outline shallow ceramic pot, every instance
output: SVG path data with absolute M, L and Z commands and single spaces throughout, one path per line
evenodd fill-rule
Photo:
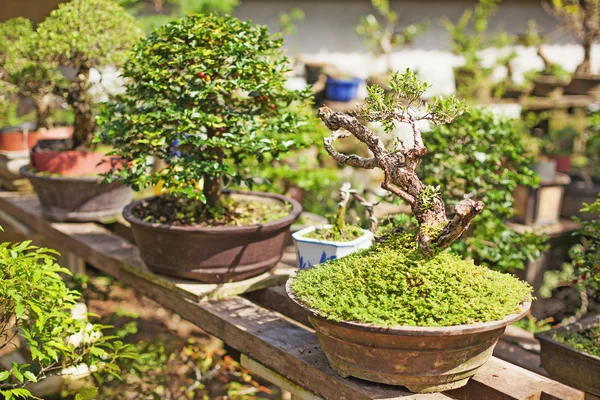
M 363 229 L 363 235 L 355 240 L 347 242 L 337 242 L 308 238 L 304 236 L 315 230 L 318 226 L 311 226 L 295 232 L 292 236 L 296 250 L 299 269 L 304 269 L 314 265 L 320 264 L 332 259 L 340 258 L 355 252 L 361 249 L 369 248 L 372 244 L 374 236 L 372 232 Z M 332 225 L 321 225 L 321 227 L 327 229 L 332 228 Z
M 103 183 L 103 178 L 98 176 L 80 177 L 41 174 L 31 172 L 26 165 L 20 169 L 21 175 L 29 180 L 34 188 L 40 201 L 42 214 L 46 218 L 56 221 L 95 221 L 106 222 L 119 216 L 124 208 L 132 199 L 132 190 L 119 182 Z
M 600 75 L 594 75 L 590 76 L 573 76 L 572 81 L 564 88 L 564 93 L 570 95 L 590 95 L 596 97 L 600 94 Z
M 596 396 L 600 396 L 600 357 L 594 356 L 573 348 L 554 339 L 554 334 L 558 332 L 563 333 L 574 333 L 594 327 L 600 326 L 600 315 L 593 315 L 578 322 L 544 332 L 535 335 L 540 342 L 541 347 L 540 352 L 542 366 L 549 374 L 552 378 L 571 386 L 583 390 Z
M 302 208 L 298 202 L 280 195 L 258 192 L 224 191 L 236 197 L 271 203 L 287 203 L 293 205 L 290 213 L 283 218 L 262 224 L 238 227 L 234 226 L 213 227 L 191 226 L 176 226 L 146 222 L 134 215 L 132 211 L 144 201 L 133 202 L 124 209 L 123 216 L 131 225 L 132 233 L 139 248 L 142 258 L 150 270 L 165 275 L 211 283 L 222 283 L 246 279 L 268 271 L 276 265 L 281 258 L 290 226 L 300 215 Z
M 369 381 L 393 385 L 405 386 L 408 390 L 418 393 L 438 392 L 462 387 L 490 357 L 497 342 L 507 326 L 525 316 L 530 307 L 530 303 L 524 303 L 518 313 L 512 314 L 499 321 L 447 327 L 424 327 L 398 326 L 387 328 L 356 322 L 337 322 L 328 320 L 316 311 L 303 304 L 295 295 L 291 287 L 294 278 L 290 278 L 286 285 L 287 294 L 298 305 L 309 312 L 309 320 L 315 329 L 321 346 L 327 357 L 330 365 L 337 374 L 345 378 L 351 376 Z
M 568 82 L 563 81 L 553 76 L 547 75 L 541 75 L 534 79 L 534 85 L 532 91 L 532 96 L 543 97 L 548 97 L 561 96 L 563 93 L 565 87 L 567 86 Z

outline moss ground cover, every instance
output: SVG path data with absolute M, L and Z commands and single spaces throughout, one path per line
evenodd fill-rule
M 573 333 L 563 332 L 558 332 L 553 335 L 554 339 L 571 347 L 577 350 L 579 350 L 594 356 L 600 357 L 600 325 L 578 332 Z
M 336 242 L 349 242 L 354 240 L 362 236 L 363 232 L 361 228 L 357 226 L 346 226 L 343 232 L 335 228 L 324 229 L 324 228 L 317 227 L 312 231 L 302 236 L 303 237 L 320 240 Z
M 522 301 L 531 299 L 531 287 L 515 277 L 478 266 L 448 251 L 441 252 L 430 258 L 425 258 L 418 248 L 414 232 L 404 232 L 366 250 L 299 272 L 292 285 L 293 290 L 302 302 L 333 320 L 355 321 L 383 326 L 449 326 L 499 320 L 518 311 Z

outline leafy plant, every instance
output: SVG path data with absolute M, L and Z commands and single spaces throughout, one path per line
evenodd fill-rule
M 445 199 L 446 207 L 450 207 L 465 199 L 479 199 L 485 203 L 486 207 L 476 219 L 476 223 L 469 234 L 453 243 L 452 249 L 464 257 L 473 259 L 476 263 L 501 271 L 513 271 L 524 268 L 524 262 L 535 260 L 544 248 L 545 240 L 534 233 L 518 234 L 503 223 L 514 214 L 514 201 L 513 194 L 517 185 L 536 187 L 540 181 L 531 168 L 534 162 L 533 158 L 523 156 L 525 149 L 522 143 L 522 134 L 515 120 L 498 117 L 489 112 L 473 109 L 448 125 L 435 126 L 425 134 L 430 152 L 425 156 L 421 169 L 425 184 L 443 188 L 441 195 Z
M 589 127 L 582 132 L 576 132 L 577 140 L 579 143 L 578 149 L 573 153 L 573 164 L 579 171 L 579 173 L 588 187 L 594 186 L 593 176 L 600 176 L 600 110 L 595 109 L 590 111 L 587 119 Z
M 89 78 L 90 70 L 112 64 L 119 65 L 126 57 L 126 53 L 141 33 L 134 18 L 112 0 L 74 0 L 61 4 L 38 26 L 35 38 L 37 45 L 35 52 L 38 61 L 58 64 L 75 70 L 76 74 L 67 95 L 67 102 L 72 108 L 75 115 L 72 147 L 90 147 L 95 129 L 94 112 L 94 104 L 89 92 L 90 83 Z
M 19 17 L 0 23 L 0 72 L 0 88 L 16 93 L 20 98 L 29 98 L 33 100 L 36 109 L 37 123 L 38 128 L 50 128 L 50 115 L 54 104 L 59 98 L 58 96 L 66 86 L 66 81 L 54 65 L 43 61 L 35 61 L 39 39 L 36 34 L 29 19 Z
M 304 11 L 298 8 L 293 8 L 289 13 L 283 12 L 279 14 L 279 19 L 280 31 L 283 35 L 287 35 L 287 36 L 295 34 L 297 30 L 296 23 L 300 21 L 304 20 L 305 16 Z
M 591 50 L 594 43 L 600 36 L 600 0 L 547 0 L 542 3 L 548 12 L 555 17 L 563 29 L 568 30 L 583 47 L 584 51 L 584 57 L 582 61 L 576 69 L 574 75 L 579 76 L 591 75 Z
M 410 44 L 415 38 L 429 27 L 429 22 L 424 22 L 416 24 L 411 24 L 399 30 L 397 28 L 398 14 L 390 9 L 389 0 L 371 0 L 371 4 L 376 11 L 378 15 L 370 14 L 365 17 L 362 17 L 355 29 L 357 34 L 361 39 L 366 48 L 376 57 L 384 56 L 386 60 L 387 68 L 388 73 L 392 72 L 391 55 L 394 47 Z
M 593 297 L 600 297 L 600 196 L 593 204 L 584 204 L 581 211 L 594 214 L 596 217 L 590 220 L 582 220 L 576 217 L 574 219 L 583 226 L 577 232 L 581 239 L 581 243 L 575 245 L 570 249 L 569 253 L 574 271 L 574 282 L 578 285 L 581 290 L 590 292 Z
M 96 139 L 114 147 L 112 154 L 121 158 L 128 167 L 114 172 L 135 190 L 162 183 L 172 196 L 205 203 L 212 208 L 220 203 L 222 185 L 245 183 L 251 186 L 244 163 L 254 157 L 260 164 L 302 144 L 294 137 L 307 118 L 301 111 L 310 95 L 309 91 L 296 91 L 285 88 L 285 75 L 289 70 L 287 60 L 282 54 L 282 38 L 270 35 L 266 27 L 241 21 L 233 17 L 209 14 L 190 16 L 162 26 L 137 45 L 124 67 L 123 76 L 127 79 L 126 92 L 104 108 L 99 120 L 104 127 Z M 148 173 L 152 157 L 164 160 L 167 166 L 154 173 Z
M 560 64 L 554 63 L 549 60 L 545 54 L 542 47 L 546 42 L 546 38 L 540 33 L 539 28 L 535 20 L 530 20 L 528 23 L 528 29 L 526 35 L 519 41 L 525 46 L 537 48 L 537 54 L 541 59 L 544 66 L 541 71 L 529 71 L 525 74 L 526 80 L 534 80 L 538 75 L 553 76 L 561 80 L 566 80 L 570 75 Z
M 125 8 L 130 13 L 138 19 L 144 27 L 145 32 L 150 32 L 162 25 L 175 19 L 182 18 L 188 14 L 199 13 L 209 13 L 214 12 L 226 14 L 231 14 L 235 8 L 239 4 L 239 0 L 116 0 L 118 4 Z
M 30 355 L 30 360 L 26 363 L 13 362 L 11 368 L 0 370 L 0 394 L 7 400 L 19 398 L 33 398 L 27 385 L 43 380 L 53 375 L 65 374 L 65 369 L 85 365 L 100 380 L 107 374 L 118 378 L 120 371 L 117 362 L 124 359 L 137 357 L 130 346 L 126 345 L 110 336 L 103 336 L 105 326 L 90 323 L 85 319 L 74 317 L 73 312 L 80 298 L 80 294 L 67 288 L 60 275 L 70 273 L 56 263 L 54 250 L 32 246 L 30 241 L 14 244 L 0 243 L 0 344 L 0 350 L 15 346 L 14 340 L 18 338 L 24 342 Z M 94 398 L 97 391 L 93 388 L 86 388 L 80 392 L 76 398 L 82 400 Z

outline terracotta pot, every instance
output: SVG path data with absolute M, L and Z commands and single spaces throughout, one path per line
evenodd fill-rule
M 499 321 L 447 327 L 422 327 L 400 326 L 385 328 L 357 322 L 335 322 L 318 315 L 317 311 L 306 306 L 295 296 L 291 287 L 294 278 L 290 278 L 286 285 L 287 294 L 298 305 L 310 313 L 309 320 L 315 329 L 321 346 L 324 351 L 333 370 L 342 377 L 354 377 L 380 383 L 403 386 L 412 392 L 425 393 L 444 391 L 462 387 L 492 355 L 493 348 L 508 325 L 522 318 L 529 311 L 530 303 L 525 303 L 519 313 L 510 315 Z
M 545 332 L 539 333 L 535 335 L 539 341 L 541 346 L 540 353 L 542 366 L 549 373 L 550 377 L 573 387 L 583 390 L 596 396 L 600 396 L 600 357 L 594 356 L 573 348 L 555 340 L 553 336 L 556 332 L 565 333 L 574 333 L 600 325 L 600 315 L 594 315 L 572 324 Z
M 67 139 L 72 137 L 73 131 L 73 126 L 68 126 L 66 127 L 55 127 L 47 130 L 43 130 L 39 131 L 39 140 L 54 140 Z
M 582 181 L 573 179 L 573 181 L 568 185 L 565 188 L 561 210 L 561 216 L 567 218 L 571 218 L 575 216 L 586 220 L 590 220 L 598 216 L 591 213 L 582 213 L 580 210 L 584 202 L 590 204 L 595 201 L 600 193 L 600 182 L 594 182 L 591 186 L 587 185 Z
M 562 95 L 565 87 L 568 83 L 557 78 L 552 76 L 541 75 L 534 79 L 534 85 L 532 91 L 532 96 L 543 97 L 547 97 L 558 96 Z
M 102 183 L 102 178 L 97 176 L 85 177 L 73 177 L 37 174 L 29 171 L 28 166 L 20 169 L 20 174 L 30 180 L 39 198 L 43 216 L 49 219 L 57 221 L 97 221 L 104 222 L 116 218 L 121 213 L 124 206 L 132 201 L 132 191 L 120 182 L 114 182 L 107 184 Z
M 569 84 L 564 88 L 564 93 L 570 95 L 591 95 L 597 98 L 600 93 L 600 75 L 594 75 L 590 76 L 574 76 Z
M 560 173 L 563 173 L 568 174 L 571 168 L 571 156 L 569 155 L 561 155 L 557 156 L 553 156 L 552 158 L 556 163 L 556 171 Z
M 0 132 L 0 151 L 25 151 L 31 149 L 37 142 L 40 138 L 40 133 L 36 131 L 26 132 L 18 131 Z
M 238 197 L 257 201 L 290 203 L 292 207 L 290 214 L 283 218 L 263 224 L 241 227 L 228 226 L 220 227 L 176 226 L 148 223 L 134 216 L 132 212 L 142 201 L 135 202 L 127 206 L 123 212 L 123 216 L 129 222 L 142 258 L 150 270 L 165 275 L 211 283 L 221 283 L 246 279 L 260 274 L 269 270 L 277 264 L 281 258 L 290 226 L 297 219 L 301 212 L 301 206 L 298 202 L 280 195 L 258 192 L 224 191 Z
M 60 152 L 54 151 L 45 151 L 43 152 L 32 152 L 31 157 L 32 165 L 37 171 L 63 175 L 64 176 L 74 176 L 97 175 L 108 172 L 111 168 L 111 157 L 102 153 L 75 151 L 64 151 Z

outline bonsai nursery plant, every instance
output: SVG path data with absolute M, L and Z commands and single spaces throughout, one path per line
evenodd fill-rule
M 373 205 L 366 201 L 357 191 L 352 189 L 349 182 L 345 182 L 340 189 L 340 199 L 334 223 L 317 226 L 310 226 L 296 232 L 292 235 L 296 249 L 299 268 L 303 269 L 333 259 L 340 258 L 358 250 L 370 247 L 377 227 L 377 221 L 373 214 Z M 369 231 L 353 225 L 348 226 L 345 221 L 348 202 L 352 199 L 358 201 L 366 210 L 371 222 Z
M 109 374 L 119 377 L 118 361 L 137 356 L 132 351 L 132 347 L 103 334 L 105 326 L 90 323 L 85 316 L 76 316 L 76 309 L 81 295 L 67 287 L 60 274 L 69 274 L 68 270 L 58 266 L 54 257 L 57 253 L 53 250 L 32 246 L 30 240 L 20 243 L 0 243 L 0 356 L 6 356 L 0 368 L 0 396 L 7 400 L 15 399 L 48 398 L 59 393 L 47 393 L 47 388 L 43 388 L 37 383 L 70 374 L 74 370 L 86 371 L 101 379 Z M 96 398 L 97 388 L 87 387 L 80 390 L 75 399 L 83 400 Z M 7 354 L 18 351 L 19 356 L 13 356 L 11 365 L 6 368 Z
M 123 160 L 124 168 L 111 171 L 135 190 L 161 183 L 165 191 L 163 195 L 130 204 L 124 211 L 124 216 L 130 223 L 143 258 L 150 269 L 164 274 L 208 282 L 227 282 L 257 275 L 272 268 L 280 259 L 288 229 L 301 212 L 301 206 L 296 201 L 274 194 L 223 190 L 223 186 L 246 183 L 251 188 L 253 181 L 247 174 L 245 160 L 254 159 L 260 163 L 274 159 L 300 144 L 295 135 L 306 120 L 303 110 L 311 92 L 285 89 L 285 74 L 289 71 L 287 59 L 282 55 L 282 37 L 270 35 L 266 27 L 241 21 L 233 17 L 208 14 L 190 16 L 162 26 L 136 45 L 123 71 L 127 89 L 103 110 L 100 120 L 104 126 L 97 139 L 113 147 L 111 154 Z M 152 157 L 162 159 L 166 165 L 155 172 L 149 172 Z
M 291 299 L 307 311 L 332 368 L 343 377 L 351 376 L 388 384 L 402 385 L 415 392 L 432 392 L 461 387 L 489 357 L 496 342 L 506 326 L 522 317 L 529 308 L 530 287 L 517 279 L 473 264 L 446 250 L 468 228 L 472 220 L 483 211 L 484 203 L 468 198 L 456 203 L 454 216 L 448 218 L 439 188 L 424 184 L 415 171 L 427 150 L 418 123 L 425 120 L 435 123 L 448 123 L 463 113 L 467 107 L 455 98 L 435 98 L 422 108 L 417 108 L 428 86 L 417 79 L 414 73 L 408 71 L 404 74 L 394 74 L 390 82 L 391 93 L 385 94 L 381 87 L 371 86 L 365 105 L 360 114 L 362 120 L 381 123 L 387 132 L 392 131 L 397 123 L 406 123 L 413 129 L 412 145 L 402 140 L 393 141 L 386 149 L 381 138 L 353 116 L 322 107 L 317 113 L 333 133 L 325 143 L 326 150 L 339 163 L 359 168 L 381 168 L 385 174 L 382 188 L 401 198 L 409 204 L 418 223 L 418 228 L 406 230 L 398 227 L 371 248 L 300 271 L 297 276 L 288 280 L 287 291 Z M 352 135 L 368 147 L 373 156 L 363 157 L 338 153 L 331 145 L 332 141 Z
M 111 169 L 111 164 L 118 161 L 94 151 L 92 141 L 95 129 L 94 112 L 95 105 L 90 93 L 90 70 L 110 64 L 118 65 L 125 57 L 125 51 L 132 46 L 140 32 L 134 19 L 122 8 L 109 0 L 75 0 L 62 4 L 39 25 L 31 41 L 37 46 L 32 51 L 39 61 L 74 69 L 75 76 L 71 83 L 66 99 L 74 114 L 74 130 L 72 138 L 63 141 L 41 142 L 32 150 L 30 168 L 22 168 L 22 174 L 31 181 L 40 199 L 43 215 L 58 220 L 82 220 L 111 218 L 120 213 L 122 207 L 131 200 L 131 192 L 117 181 L 104 186 L 96 175 Z
M 591 52 L 593 44 L 600 36 L 600 1 L 596 0 L 548 0 L 543 3 L 550 14 L 554 16 L 564 30 L 568 31 L 582 46 L 584 51 L 583 60 L 576 69 L 570 84 L 565 89 L 565 94 L 587 94 L 593 91 L 597 92 L 600 85 L 600 76 L 593 73 L 591 66 Z
M 600 383 L 597 378 L 600 374 L 600 315 L 593 315 L 576 322 L 535 335 L 541 343 L 541 364 L 553 378 L 597 396 L 600 396 Z M 585 221 L 575 218 L 582 226 L 578 232 L 582 242 L 572 247 L 570 251 L 571 262 L 574 274 L 573 281 L 584 293 L 596 299 L 600 299 L 600 196 L 593 204 L 583 204 L 582 212 L 594 215 L 593 219 Z

